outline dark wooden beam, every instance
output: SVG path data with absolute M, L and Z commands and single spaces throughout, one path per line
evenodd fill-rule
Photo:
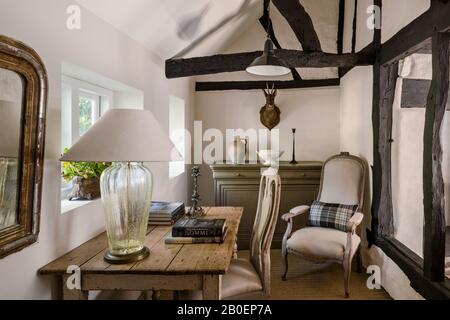
M 428 94 L 431 86 L 431 80 L 417 79 L 403 79 L 401 99 L 401 108 L 426 108 Z M 450 110 L 450 99 L 448 99 L 446 106 L 446 110 Z
M 357 28 L 357 22 L 358 4 L 358 0 L 354 0 L 354 10 L 352 26 L 352 39 L 351 52 L 354 53 L 356 52 L 356 46 Z
M 373 127 L 374 149 L 373 186 L 372 217 L 372 230 L 379 236 L 390 236 L 394 234 L 391 180 L 391 149 L 392 139 L 391 135 L 392 131 L 392 111 L 398 73 L 398 63 L 386 66 L 382 66 L 377 63 L 374 67 L 373 110 L 372 119 Z
M 337 43 L 337 50 L 338 54 L 342 54 L 343 52 L 343 39 L 344 35 L 345 17 L 345 4 L 346 0 L 339 0 L 339 15 L 338 22 Z M 341 76 L 344 71 L 342 68 L 339 68 L 338 71 L 339 78 L 341 78 Z
M 282 49 L 282 48 L 276 37 L 273 27 L 272 21 L 271 21 L 268 9 L 269 4 L 269 0 L 264 0 L 264 6 L 263 15 L 259 20 L 259 21 L 262 26 L 269 34 L 269 35 L 273 42 L 275 47 L 278 49 Z M 301 76 L 300 75 L 295 68 L 291 68 L 291 73 L 293 77 L 294 80 L 301 80 Z
M 433 76 L 427 102 L 425 117 L 423 166 L 423 176 L 424 232 L 423 243 L 424 255 L 424 273 L 426 277 L 432 281 L 443 281 L 445 278 L 445 235 L 446 231 L 445 214 L 445 206 L 444 185 L 442 173 L 442 160 L 441 127 L 447 104 L 449 85 L 449 44 L 450 38 L 448 33 L 435 33 L 432 38 L 432 52 L 433 60 L 432 64 Z
M 235 90 L 247 90 L 266 89 L 268 85 L 270 87 L 274 86 L 277 89 L 286 89 L 309 88 L 315 87 L 338 86 L 340 85 L 340 79 L 324 79 L 322 80 L 304 80 L 282 81 L 246 81 L 204 82 L 196 82 L 196 91 L 212 91 Z
M 428 39 L 431 38 L 434 32 L 442 32 L 450 30 L 450 2 L 446 1 L 432 0 L 430 9 L 418 17 L 383 44 L 381 50 L 381 63 L 384 64 L 399 60 L 419 50 Z
M 199 57 L 183 59 L 172 59 L 166 60 L 166 67 L 165 69 L 167 78 L 174 78 L 227 72 L 242 71 L 257 57 L 261 55 L 261 51 L 240 53 L 228 54 L 222 54 L 204 57 Z M 374 55 L 370 53 L 342 54 L 334 54 L 319 52 L 306 52 L 295 50 L 277 49 L 275 52 L 277 56 L 284 60 L 288 67 L 293 68 L 297 68 L 308 67 L 312 68 L 335 67 L 350 67 L 358 65 L 371 65 L 374 61 Z
M 342 55 L 343 51 L 343 37 L 344 33 L 345 17 L 345 0 L 339 0 L 339 14 L 338 23 L 337 42 L 337 53 Z
M 392 237 L 375 237 L 374 244 L 378 247 L 391 259 L 400 267 L 410 281 L 410 284 L 413 289 L 420 293 L 420 295 L 426 299 L 435 300 L 450 300 L 450 280 L 448 279 L 443 282 L 433 282 L 423 276 L 423 259 L 399 241 Z
M 365 56 L 375 57 L 377 52 L 378 45 L 374 42 L 372 42 L 357 53 L 355 54 L 359 54 Z M 344 76 L 357 65 L 353 66 L 347 67 L 341 67 L 339 70 L 339 75 L 341 79 Z M 374 59 L 373 62 L 375 63 Z
M 311 18 L 304 8 L 298 0 L 273 0 L 273 3 L 281 14 L 286 19 L 288 23 L 291 27 L 297 38 L 301 44 L 304 51 L 322 51 L 320 41 L 315 30 Z

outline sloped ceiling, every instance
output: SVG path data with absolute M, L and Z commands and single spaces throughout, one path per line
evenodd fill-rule
M 250 41 L 241 48 L 233 44 L 240 41 L 247 31 L 261 27 L 258 20 L 263 12 L 263 0 L 125 0 L 75 0 L 81 5 L 129 36 L 145 46 L 163 60 L 175 57 L 185 57 L 204 56 L 232 51 L 236 52 L 261 50 L 264 42 L 264 31 L 255 35 L 254 41 Z M 311 17 L 316 31 L 319 37 L 323 52 L 337 53 L 337 38 L 339 7 L 339 0 L 292 0 L 300 2 Z M 285 19 L 272 3 L 271 8 L 271 15 L 276 36 L 283 49 L 301 49 L 301 45 Z M 304 79 L 337 78 L 337 68 L 328 68 L 316 69 L 305 68 L 297 70 Z
M 194 49 L 182 55 L 184 56 L 207 55 L 219 52 L 250 26 L 256 23 L 262 11 L 259 7 L 261 0 L 143 0 L 75 0 L 82 6 L 142 44 L 163 59 L 167 59 L 177 55 L 197 39 L 214 29 L 224 20 L 229 21 L 205 39 Z

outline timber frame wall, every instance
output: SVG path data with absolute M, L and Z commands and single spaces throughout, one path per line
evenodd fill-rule
M 373 124 L 374 146 L 372 221 L 372 231 L 368 232 L 369 242 L 378 246 L 402 269 L 411 282 L 411 286 L 426 299 L 450 299 L 450 280 L 445 277 L 445 227 L 444 186 L 441 167 L 442 153 L 440 130 L 447 102 L 449 86 L 449 54 L 450 4 L 449 0 L 432 0 L 430 9 L 417 18 L 381 46 L 379 30 L 375 36 L 378 46 L 373 73 L 374 80 L 372 120 Z M 394 229 L 391 182 L 392 111 L 398 73 L 398 61 L 422 48 L 431 39 L 431 45 L 433 75 L 426 105 L 424 137 L 423 164 L 424 230 L 423 259 L 394 238 Z M 375 1 L 381 4 L 381 0 Z

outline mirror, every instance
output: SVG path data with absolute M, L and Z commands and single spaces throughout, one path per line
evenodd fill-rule
M 21 76 L 16 72 L 5 69 L 0 69 L 0 230 L 18 224 L 17 204 L 19 187 L 19 166 L 20 144 L 21 120 L 22 108 L 24 99 L 23 95 L 24 89 Z
M 45 116 L 48 81 L 45 69 L 41 59 L 33 49 L 22 43 L 13 39 L 0 35 L 0 258 L 4 257 L 28 246 L 37 241 L 39 230 L 45 132 Z

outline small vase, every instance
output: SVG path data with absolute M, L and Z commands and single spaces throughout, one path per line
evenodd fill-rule
M 227 150 L 229 158 L 233 164 L 241 164 L 245 163 L 246 154 L 246 150 L 247 144 L 245 139 L 236 138 L 228 147 Z

